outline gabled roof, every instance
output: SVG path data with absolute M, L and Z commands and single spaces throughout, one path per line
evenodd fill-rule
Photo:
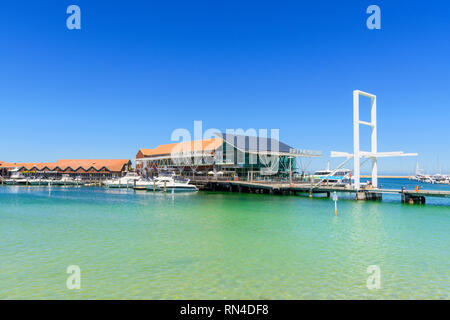
M 268 153 L 272 152 L 281 153 L 291 153 L 294 149 L 288 145 L 275 139 L 262 137 L 240 135 L 224 133 L 216 133 L 216 135 L 224 140 L 231 145 L 244 152 L 261 153 Z
M 113 172 L 117 172 L 122 170 L 124 166 L 128 165 L 131 161 L 127 159 L 70 159 L 68 160 L 59 160 L 53 163 L 0 163 L 0 167 L 9 168 L 25 168 L 26 170 L 30 170 L 34 169 L 38 170 L 42 170 L 46 168 L 52 171 L 56 169 L 60 169 L 62 171 L 69 169 L 75 170 L 82 169 L 86 171 L 90 170 L 92 168 L 98 171 L 102 170 L 104 168 L 109 171 Z
M 223 140 L 219 138 L 211 138 L 213 139 L 197 140 L 195 141 L 181 142 L 161 145 L 153 149 L 140 149 L 140 151 L 145 150 L 145 157 L 151 157 L 156 156 L 169 155 L 173 153 L 191 152 L 208 151 L 213 151 L 222 146 Z
M 0 167 L 3 168 L 10 168 L 15 167 L 15 164 L 11 163 L 7 163 L 7 162 L 0 161 Z
M 121 171 L 124 166 L 128 164 L 131 161 L 127 159 L 72 159 L 68 160 L 58 160 L 55 165 L 61 168 L 61 169 L 70 167 L 71 169 L 76 170 L 81 167 L 86 170 L 93 168 L 97 170 L 104 168 L 108 169 L 110 171 Z
M 30 170 L 34 168 L 41 170 L 45 168 L 46 167 L 52 170 L 56 167 L 55 164 L 56 163 L 13 163 L 12 166 L 15 167 L 20 168 L 24 168 L 28 170 Z
M 136 158 L 140 158 L 145 157 L 149 155 L 151 155 L 151 153 L 153 149 L 149 149 L 141 148 L 140 150 L 139 148 L 138 154 L 137 152 Z

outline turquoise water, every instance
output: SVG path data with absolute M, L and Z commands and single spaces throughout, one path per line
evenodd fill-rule
M 426 205 L 405 205 L 400 203 L 399 196 L 386 197 L 383 202 L 357 202 L 340 198 L 338 205 L 338 216 L 334 216 L 334 203 L 328 199 L 293 196 L 277 196 L 254 194 L 218 193 L 168 194 L 97 188 L 0 187 L 0 299 L 32 298 L 83 299 L 293 299 L 450 299 L 450 207 L 447 200 L 436 200 Z M 81 290 L 66 289 L 66 267 L 77 264 L 81 270 Z M 381 272 L 381 289 L 369 290 L 366 286 L 368 265 L 379 265 Z M 400 182 L 384 180 L 384 187 Z

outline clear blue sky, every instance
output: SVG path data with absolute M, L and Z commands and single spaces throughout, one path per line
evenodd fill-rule
M 418 152 L 420 165 L 431 172 L 437 170 L 438 157 L 443 170 L 450 170 L 449 128 L 450 88 L 450 26 L 448 1 L 203 1 L 40 1 L 4 1 L 0 11 L 0 57 L 1 161 L 54 161 L 61 158 L 134 158 L 138 149 L 170 142 L 170 135 L 175 128 L 192 129 L 194 120 L 202 120 L 204 128 L 279 128 L 282 141 L 295 147 L 323 151 L 326 156 L 310 165 L 312 169 L 324 167 L 330 150 L 352 151 L 352 91 L 358 88 L 378 95 L 379 151 Z M 380 171 L 388 173 L 412 173 L 416 159 L 381 160 Z M 81 30 L 67 30 L 66 25 L 66 7 L 75 3 L 81 7 Z M 381 30 L 367 30 L 365 10 L 372 3 L 381 7 Z M 368 129 L 361 138 L 369 141 Z

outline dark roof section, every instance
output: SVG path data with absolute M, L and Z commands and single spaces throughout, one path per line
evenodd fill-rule
M 214 133 L 219 137 L 226 141 L 228 143 L 245 152 L 268 152 L 291 153 L 293 148 L 286 144 L 275 139 L 271 138 L 252 136 L 248 136 L 240 135 L 225 133 Z

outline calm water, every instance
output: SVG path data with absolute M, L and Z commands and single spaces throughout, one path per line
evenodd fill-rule
M 384 202 L 358 202 L 342 199 L 338 203 L 339 215 L 334 216 L 334 203 L 328 199 L 311 199 L 299 196 L 279 196 L 226 193 L 167 194 L 96 188 L 80 188 L 0 187 L 0 298 L 125 299 L 331 299 L 367 298 L 371 299 L 450 298 L 450 201 L 434 200 L 425 205 L 401 205 L 398 196 L 385 197 Z M 81 290 L 67 290 L 66 285 L 66 267 L 77 264 L 81 269 Z M 366 285 L 368 265 L 379 265 L 381 269 L 381 290 L 368 290 Z M 406 185 L 409 181 L 383 180 L 383 187 Z

